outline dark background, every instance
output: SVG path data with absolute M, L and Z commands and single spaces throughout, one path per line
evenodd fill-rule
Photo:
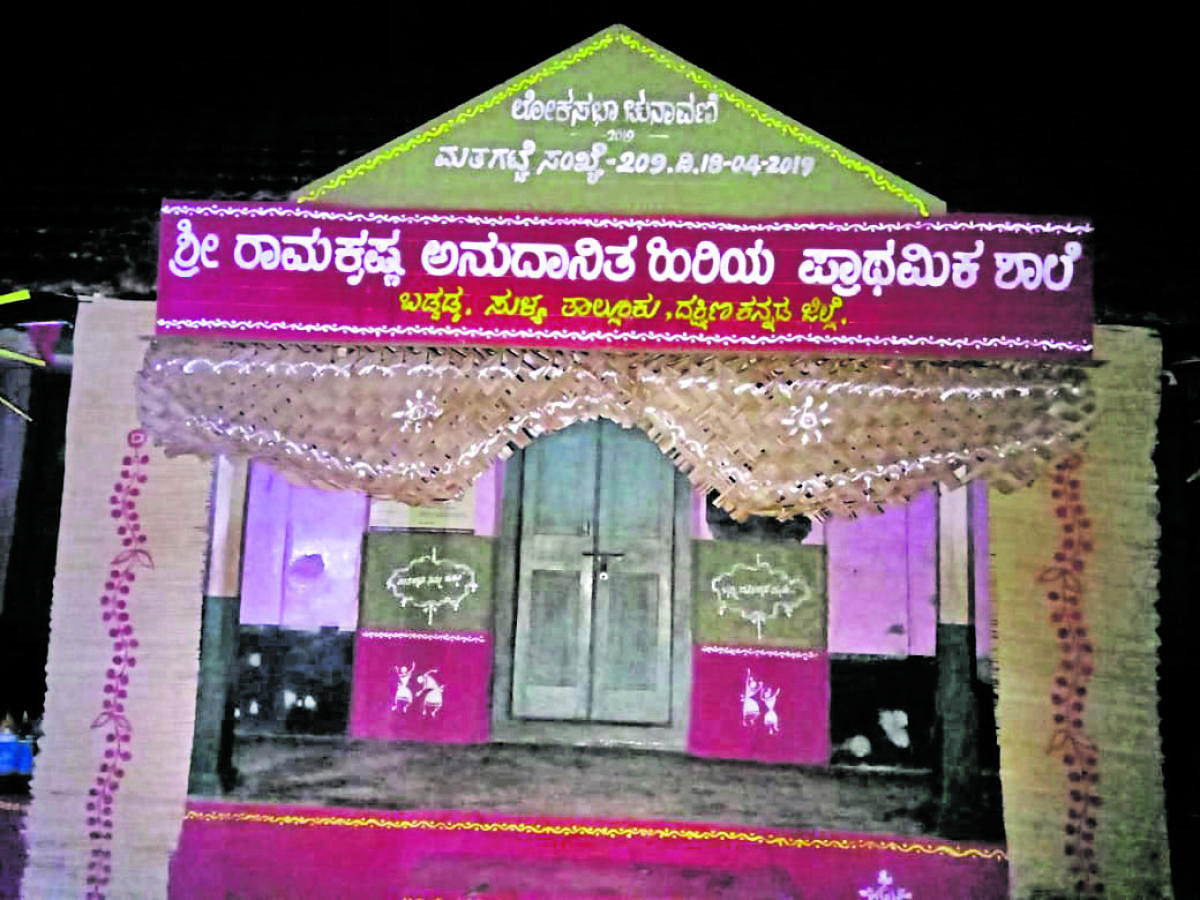
M 490 17 L 449 5 L 441 21 L 341 5 L 268 17 L 176 6 L 146 13 L 174 23 L 158 37 L 105 18 L 59 22 L 9 28 L 0 58 L 0 292 L 25 287 L 38 291 L 39 316 L 73 311 L 73 294 L 152 298 L 158 206 L 162 197 L 283 199 L 283 195 L 619 20 L 711 73 L 948 202 L 950 210 L 1088 217 L 1095 223 L 1097 321 L 1155 327 L 1164 340 L 1163 402 L 1159 438 L 1163 732 L 1175 879 L 1188 870 L 1180 853 L 1200 817 L 1188 718 L 1194 706 L 1190 642 L 1196 633 L 1195 584 L 1199 581 L 1193 513 L 1200 489 L 1200 409 L 1200 323 L 1186 276 L 1196 265 L 1189 224 L 1197 167 L 1182 135 L 1194 85 L 1178 24 L 1146 21 L 1128 10 L 1108 21 L 1081 10 L 972 10 L 959 32 L 897 12 L 875 18 L 848 6 L 838 21 L 817 20 L 804 5 L 780 19 L 768 6 L 679 7 L 669 16 L 605 13 L 572 17 L 525 7 Z M 61 423 L 54 425 L 53 374 L 38 374 L 32 403 L 38 416 L 28 452 L 45 484 L 21 492 L 20 509 L 43 508 L 23 534 L 22 573 L 11 573 L 0 632 L 0 679 L 13 689 L 41 696 L 53 548 Z

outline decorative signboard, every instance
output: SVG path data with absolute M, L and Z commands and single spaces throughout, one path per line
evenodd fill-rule
M 590 349 L 724 349 L 900 354 L 953 357 L 1008 356 L 1084 358 L 1092 351 L 1090 224 L 991 216 L 908 218 L 756 220 L 329 209 L 283 204 L 166 201 L 162 208 L 157 332 L 242 339 L 453 344 Z
M 489 740 L 489 691 L 492 661 L 492 638 L 490 632 L 359 631 L 356 641 L 349 731 L 353 737 L 463 743 Z
M 485 631 L 491 629 L 493 542 L 486 538 L 462 535 L 372 531 L 367 534 L 359 629 L 400 629 L 450 631 Z
M 804 648 L 826 647 L 826 606 L 825 547 L 743 541 L 693 541 L 697 585 L 694 606 L 694 639 L 699 643 L 731 643 L 762 646 L 782 646 Z
M 687 752 L 701 756 L 824 765 L 829 759 L 829 660 L 825 651 L 772 649 L 723 645 L 706 645 L 693 647 L 691 709 Z

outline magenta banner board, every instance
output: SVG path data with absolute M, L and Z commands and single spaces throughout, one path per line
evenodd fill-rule
M 491 898 L 614 897 L 803 897 L 807 900 L 965 898 L 1009 897 L 1008 854 L 1002 846 L 935 839 L 828 831 L 802 831 L 710 823 L 578 818 L 501 814 L 474 809 L 401 811 L 257 803 L 238 804 L 189 799 L 177 848 L 170 861 L 170 898 L 282 897 L 487 897 Z
M 493 650 L 490 632 L 420 632 L 360 630 L 356 638 L 350 725 L 350 735 L 361 738 L 459 743 L 487 743 L 490 727 L 489 708 L 491 668 Z
M 826 651 L 715 645 L 702 645 L 693 647 L 691 712 L 687 746 L 688 752 L 698 756 L 821 765 L 829 761 L 829 659 Z
M 1088 357 L 1092 348 L 1092 227 L 1086 222 L 971 215 L 930 218 L 749 220 L 595 215 L 354 210 L 284 204 L 168 201 L 162 207 L 157 333 L 248 339 L 604 349 L 670 349 L 872 353 L 946 357 Z
M 187 899 L 274 896 L 317 898 L 344 896 L 436 898 L 580 898 L 605 896 L 737 898 L 771 898 L 907 900 L 933 898 L 1008 898 L 1008 854 L 1002 846 L 892 835 L 747 827 L 724 822 L 704 823 L 510 815 L 478 810 L 386 810 L 257 803 L 236 804 L 189 799 L 177 849 L 170 860 L 170 897 Z

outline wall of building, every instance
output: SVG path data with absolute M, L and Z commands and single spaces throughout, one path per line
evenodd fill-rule
M 248 479 L 236 681 L 231 713 L 241 734 L 340 734 L 379 739 L 469 742 L 489 741 L 495 643 L 494 604 L 513 600 L 498 597 L 500 540 L 506 466 L 497 463 L 460 502 L 429 510 L 293 484 L 265 464 L 253 463 Z M 931 493 L 875 516 L 813 524 L 807 534 L 710 525 L 703 496 L 694 496 L 690 518 L 692 662 L 687 749 L 697 755 L 807 763 L 856 762 L 924 768 L 933 765 L 936 604 L 937 502 Z M 737 566 L 753 568 L 750 591 L 771 592 L 771 578 L 799 578 L 811 592 L 794 608 L 764 606 L 761 622 L 744 597 L 721 595 Z M 972 486 L 977 620 L 987 624 L 986 485 Z M 985 659 L 990 650 L 991 628 L 977 628 L 977 652 Z

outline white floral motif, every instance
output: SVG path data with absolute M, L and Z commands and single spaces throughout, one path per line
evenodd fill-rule
M 913 895 L 906 889 L 898 887 L 893 887 L 894 879 L 886 870 L 882 870 L 878 873 L 876 885 L 867 887 L 858 891 L 859 896 L 868 900 L 913 900 Z
M 824 415 L 828 407 L 828 402 L 823 402 L 814 408 L 815 400 L 810 394 L 801 406 L 794 406 L 789 409 L 789 415 L 781 420 L 782 424 L 789 427 L 789 435 L 801 434 L 801 442 L 806 445 L 811 439 L 820 443 L 823 439 L 822 427 L 832 424 L 832 419 Z
M 424 421 L 440 417 L 444 411 L 433 398 L 426 398 L 422 390 L 418 389 L 413 397 L 405 398 L 405 408 L 392 413 L 391 418 L 400 420 L 400 431 L 406 431 L 410 426 L 415 431 L 419 432 Z

